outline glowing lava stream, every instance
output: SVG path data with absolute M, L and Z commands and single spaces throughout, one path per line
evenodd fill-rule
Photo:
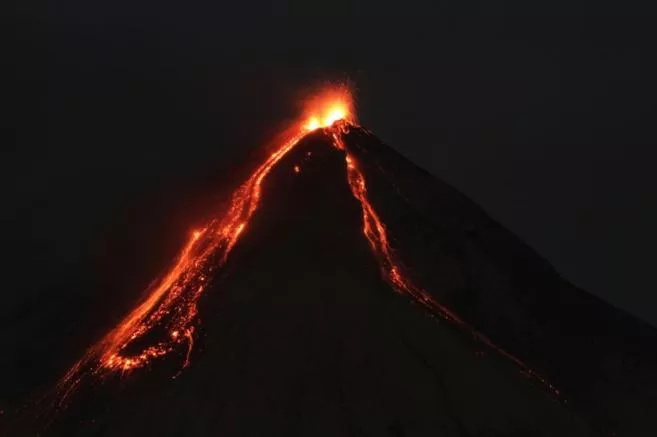
M 335 147 L 345 153 L 345 159 L 348 181 L 352 194 L 361 204 L 363 223 L 363 232 L 380 265 L 381 273 L 386 282 L 398 293 L 409 297 L 421 305 L 431 313 L 436 314 L 470 332 L 474 338 L 513 362 L 528 376 L 540 382 L 556 395 L 560 394 L 559 390 L 543 377 L 534 371 L 522 361 L 495 344 L 484 335 L 468 325 L 459 317 L 445 306 L 440 304 L 426 291 L 414 285 L 402 272 L 401 264 L 394 255 L 391 248 L 385 227 L 369 200 L 367 194 L 366 179 L 358 167 L 355 157 L 347 148 L 342 136 L 354 125 L 344 121 L 339 121 L 331 126 L 329 130 Z
M 413 285 L 403 272 L 390 247 L 385 227 L 368 199 L 365 178 L 343 140 L 343 134 L 355 126 L 350 97 L 342 91 L 321 99 L 318 115 L 309 118 L 292 137 L 271 154 L 233 194 L 229 210 L 222 219 L 210 222 L 205 228 L 195 231 L 181 252 L 176 263 L 148 293 L 145 299 L 102 339 L 88 350 L 80 360 L 67 372 L 57 386 L 60 407 L 88 373 L 102 376 L 114 371 L 125 372 L 145 366 L 155 359 L 168 354 L 182 345 L 187 345 L 183 368 L 189 366 L 198 314 L 197 305 L 212 271 L 222 267 L 259 205 L 263 181 L 272 169 L 307 133 L 321 128 L 332 137 L 334 146 L 345 154 L 348 181 L 352 194 L 361 203 L 363 220 L 363 233 L 379 263 L 383 277 L 396 292 L 408 296 L 431 312 L 437 314 L 469 331 L 477 339 L 512 361 L 530 376 L 542 382 L 556 394 L 557 390 L 544 379 L 519 360 L 492 343 L 488 338 L 471 328 L 452 312 L 434 300 L 429 293 Z

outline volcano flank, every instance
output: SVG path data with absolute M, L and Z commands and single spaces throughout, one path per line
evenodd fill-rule
M 139 317 L 131 316 L 80 360 L 58 386 L 55 419 L 11 425 L 11 433 L 72 436 L 216 435 L 235 436 L 518 436 L 657 435 L 657 333 L 650 327 L 566 282 L 539 256 L 459 192 L 416 167 L 355 123 L 340 121 L 294 138 L 283 154 L 273 156 L 260 181 L 244 184 L 242 202 L 232 202 L 234 214 L 198 230 L 178 261 L 179 271 Z

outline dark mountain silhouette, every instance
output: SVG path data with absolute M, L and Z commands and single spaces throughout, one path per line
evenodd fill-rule
M 51 424 L 21 420 L 11 425 L 9 435 L 116 436 L 164 435 L 169 436 L 293 436 L 563 436 L 610 435 L 644 436 L 657 435 L 657 334 L 654 329 L 566 282 L 538 255 L 459 192 L 416 167 L 364 129 L 351 126 L 344 134 L 344 143 L 366 176 L 369 199 L 385 224 L 394 249 L 408 277 L 502 349 L 514 355 L 556 387 L 558 395 L 517 364 L 473 336 L 471 331 L 429 312 L 409 298 L 396 293 L 382 277 L 380 267 L 363 234 L 362 210 L 348 183 L 344 152 L 334 147 L 326 130 L 310 133 L 272 168 L 263 185 L 259 208 L 199 303 L 200 321 L 188 368 L 180 371 L 184 350 L 122 376 L 116 374 L 81 386 Z

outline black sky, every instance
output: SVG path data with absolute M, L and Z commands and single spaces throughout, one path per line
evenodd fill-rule
M 25 3 L 18 8 L 17 73 L 16 100 L 9 120 L 10 136 L 7 158 L 2 158 L 4 246 L 13 259 L 5 264 L 5 293 L 17 302 L 51 289 L 120 247 L 129 270 L 142 280 L 160 267 L 202 211 L 208 185 L 221 182 L 298 109 L 296 103 L 303 90 L 324 80 L 350 80 L 356 85 L 360 122 L 410 159 L 465 193 L 549 260 L 570 281 L 652 323 L 657 325 L 657 283 L 653 271 L 657 216 L 654 135 L 656 68 L 649 11 L 627 5 L 575 2 L 372 2 L 212 2 L 203 6 L 171 1 L 130 0 L 92 2 L 77 0 L 40 9 Z

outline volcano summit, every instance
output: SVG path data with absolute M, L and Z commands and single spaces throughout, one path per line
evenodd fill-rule
M 654 435 L 657 430 L 657 333 L 651 328 L 564 281 L 545 261 L 461 194 L 414 166 L 357 124 L 348 98 L 338 92 L 285 139 L 234 193 L 224 214 L 194 232 L 170 269 L 122 321 L 86 353 L 59 382 L 52 404 L 56 415 L 40 433 L 47 435 L 139 436 L 143 435 L 458 436 Z M 23 422 L 11 432 L 29 433 Z

